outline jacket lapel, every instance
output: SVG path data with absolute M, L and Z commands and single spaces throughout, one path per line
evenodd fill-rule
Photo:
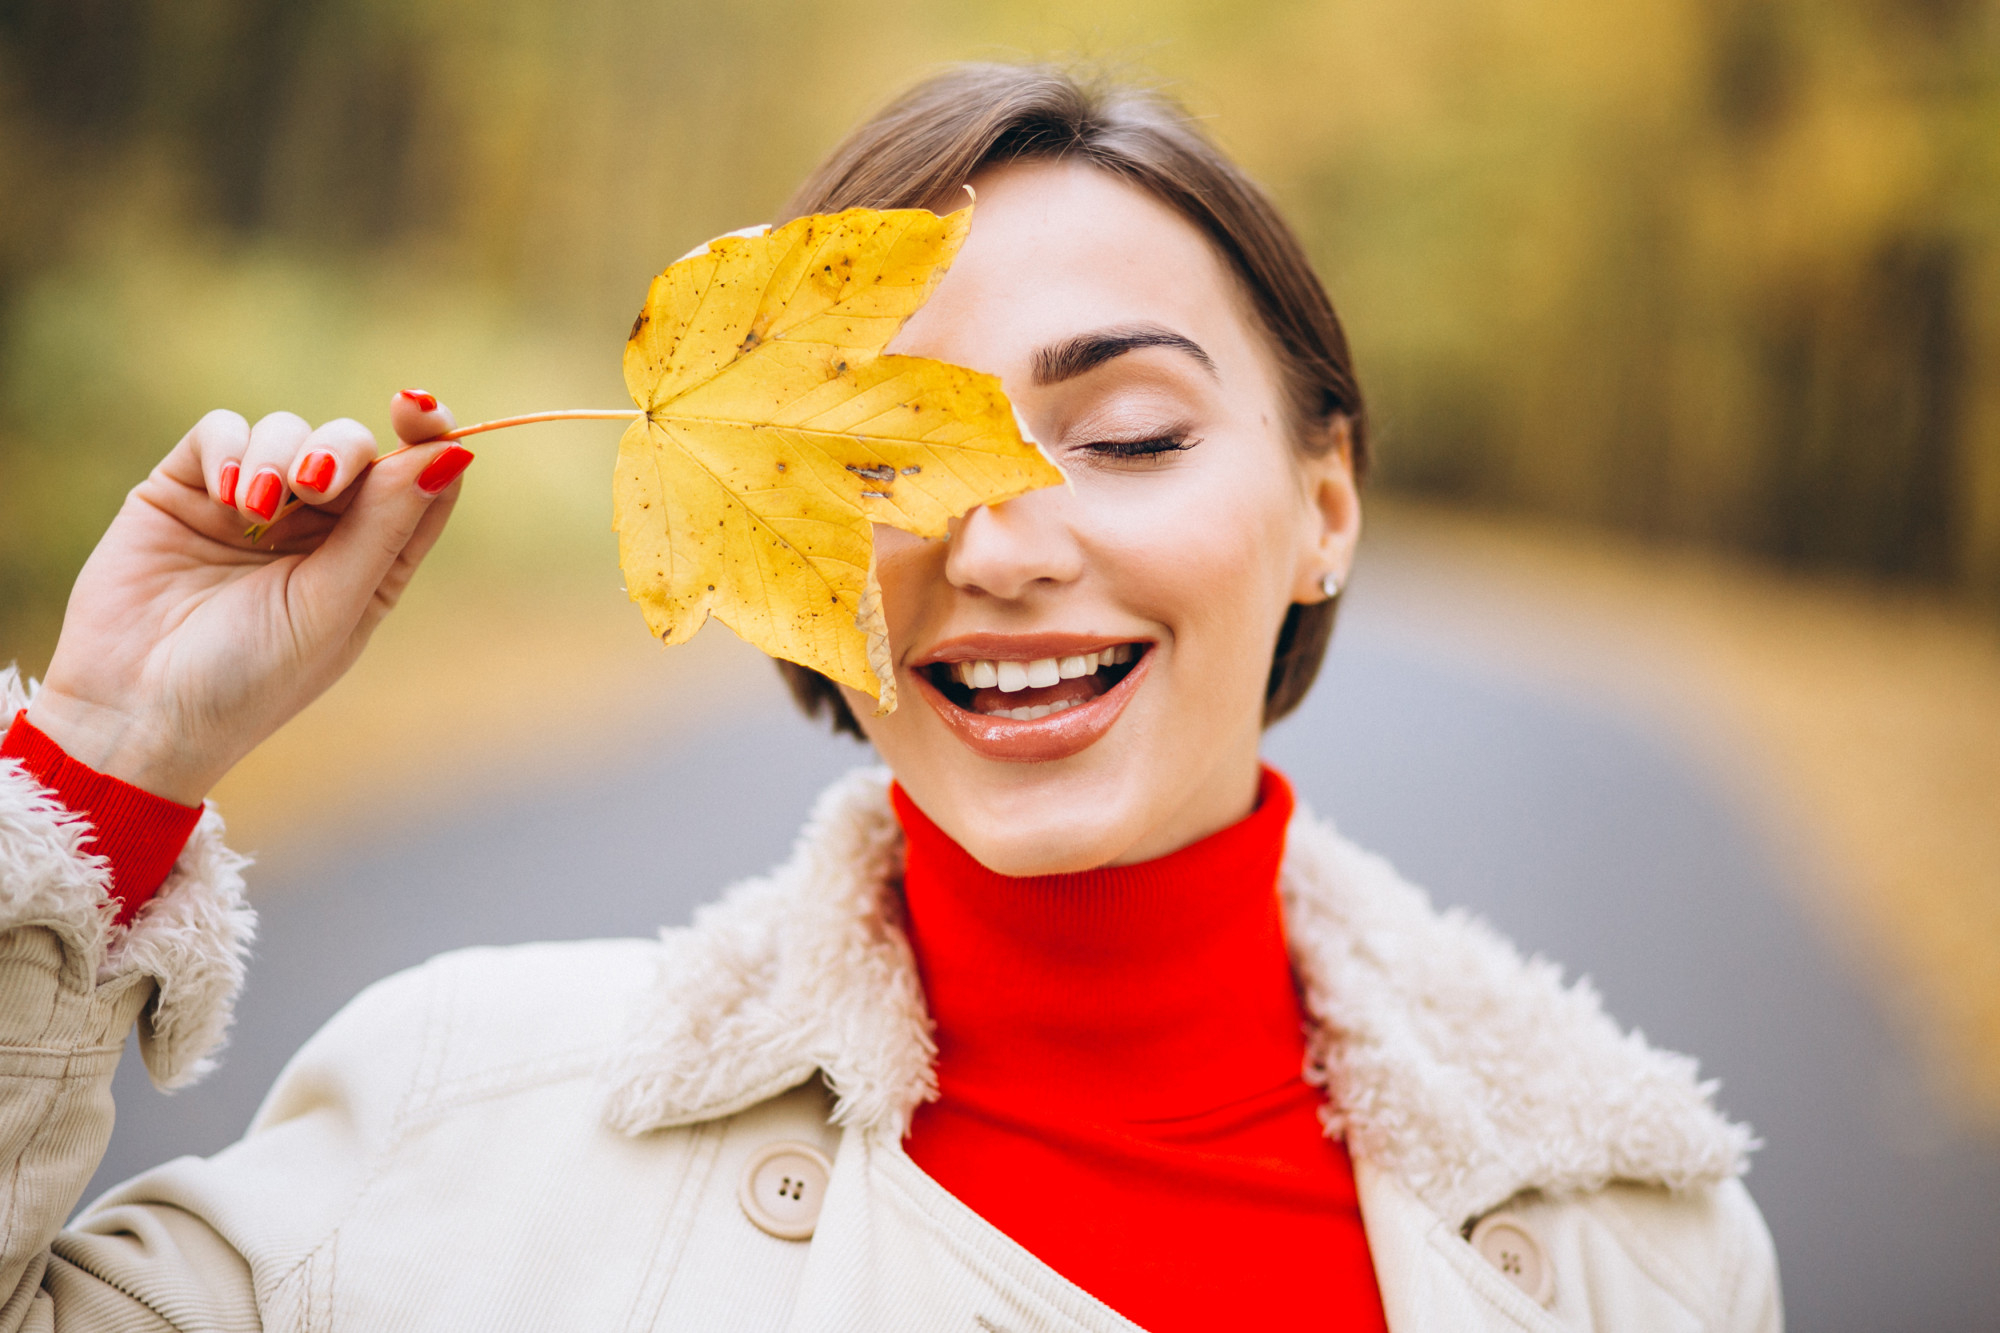
M 606 1119 L 615 1128 L 632 1134 L 729 1115 L 823 1072 L 835 1094 L 834 1123 L 901 1137 L 917 1104 L 935 1096 L 934 1046 L 914 959 L 900 923 L 900 895 L 891 889 L 900 870 L 901 836 L 887 797 L 887 771 L 864 768 L 846 776 L 822 794 L 788 861 L 770 874 L 740 883 L 697 914 L 690 928 L 663 930 L 658 978 L 613 1069 Z
M 1328 1132 L 1345 1135 L 1354 1153 L 1397 1176 L 1412 1194 L 1456 1227 L 1529 1188 L 1557 1195 L 1598 1189 L 1614 1179 L 1685 1189 L 1739 1175 L 1753 1144 L 1747 1128 L 1727 1122 L 1711 1104 L 1715 1084 L 1698 1081 L 1695 1062 L 1620 1031 L 1586 982 L 1565 986 L 1556 965 L 1522 956 L 1484 923 L 1458 910 L 1440 913 L 1382 859 L 1358 849 L 1304 811 L 1291 826 L 1283 888 L 1294 965 L 1315 1023 L 1308 1076 L 1329 1086 Z

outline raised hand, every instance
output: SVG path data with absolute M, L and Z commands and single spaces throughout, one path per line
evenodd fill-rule
M 82 763 L 173 800 L 193 805 L 246 753 L 330 686 L 355 660 L 443 529 L 471 453 L 435 437 L 452 426 L 451 414 L 426 393 L 405 390 L 392 405 L 392 422 L 401 440 L 420 446 L 377 461 L 376 441 L 359 423 L 341 418 L 314 429 L 294 414 L 277 412 L 251 425 L 233 411 L 209 412 L 132 493 L 82 569 L 69 601 L 57 649 L 28 719 Z M 246 532 L 280 512 L 289 492 L 303 502 L 253 542 Z

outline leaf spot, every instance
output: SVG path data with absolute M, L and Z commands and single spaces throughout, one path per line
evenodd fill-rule
M 872 481 L 883 482 L 893 481 L 897 471 L 890 465 L 870 465 L 846 464 L 846 470 Z

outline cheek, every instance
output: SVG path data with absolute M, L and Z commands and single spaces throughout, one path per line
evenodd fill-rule
M 1299 522 L 1299 507 L 1280 459 L 1278 468 L 1190 468 L 1183 477 L 1130 479 L 1166 483 L 1152 487 L 1129 485 L 1125 494 L 1104 496 L 1093 517 L 1104 563 L 1132 608 L 1162 622 L 1186 641 L 1176 645 L 1183 653 L 1224 654 L 1235 660 L 1255 657 L 1242 652 L 1246 635 L 1261 635 L 1267 623 L 1274 630 L 1289 600 L 1292 562 L 1289 535 Z
M 942 543 L 925 540 L 895 528 L 877 524 L 872 528 L 877 579 L 883 591 L 883 610 L 888 625 L 892 652 L 901 653 L 925 624 L 947 613 L 952 592 L 944 574 L 945 549 Z M 875 717 L 876 699 L 843 684 L 840 690 L 863 733 L 887 758 L 901 751 L 898 737 L 921 736 L 923 716 L 929 711 L 905 691 L 897 710 L 885 716 Z
M 922 539 L 896 528 L 878 524 L 872 528 L 877 580 L 884 592 L 884 613 L 890 624 L 892 644 L 899 646 L 907 640 L 907 630 L 920 619 L 932 599 L 947 592 L 943 569 L 945 553 L 942 543 Z

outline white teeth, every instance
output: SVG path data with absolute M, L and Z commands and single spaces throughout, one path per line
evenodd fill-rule
M 1012 709 L 998 710 L 988 716 L 1004 717 L 1016 720 L 1035 720 L 1076 706 L 1080 701 L 1069 700 L 1050 704 L 1026 706 Z
M 1026 662 L 983 659 L 950 663 L 949 673 L 956 682 L 970 689 L 995 688 L 1010 693 L 1026 688 L 1045 688 L 1063 680 L 1090 675 L 1102 667 L 1121 665 L 1136 658 L 1135 645 L 1124 644 L 1084 654 L 1038 659 Z

